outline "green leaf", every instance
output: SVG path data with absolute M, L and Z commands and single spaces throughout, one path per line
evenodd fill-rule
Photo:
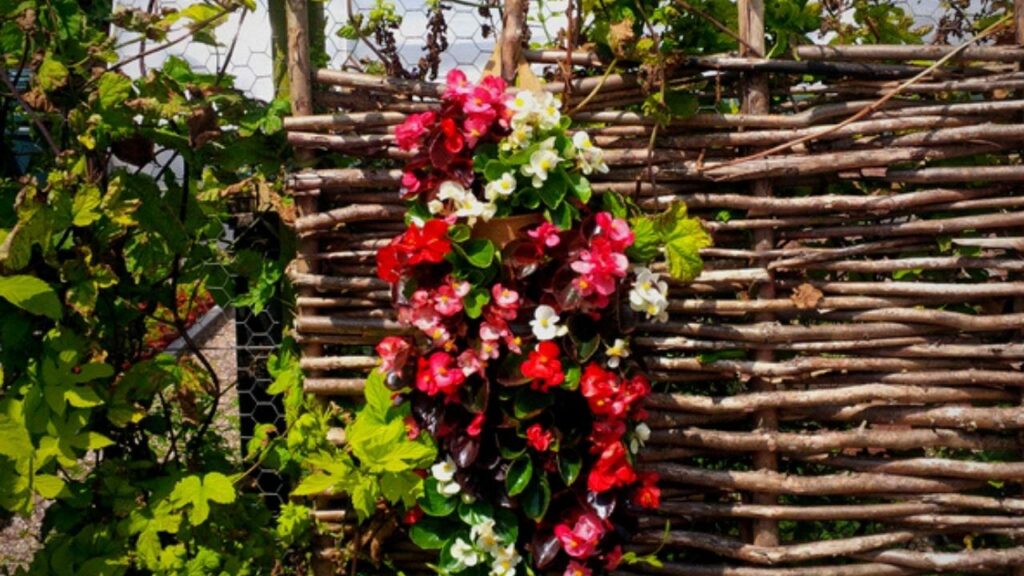
M 565 368 L 565 379 L 561 387 L 566 390 L 574 391 L 578 388 L 581 378 L 582 370 L 580 365 L 574 363 Z
M 76 194 L 72 206 L 72 224 L 77 227 L 86 227 L 94 223 L 102 216 L 98 209 L 101 204 L 101 195 L 99 189 L 94 186 L 87 186 Z
M 506 477 L 506 488 L 509 496 L 516 496 L 523 492 L 528 486 L 533 474 L 533 468 L 532 459 L 528 456 L 524 456 L 514 461 L 513 461 L 508 470 Z
M 534 480 L 523 494 L 521 498 L 523 513 L 529 518 L 538 521 L 544 517 L 551 500 L 551 490 L 546 478 L 542 476 Z
M 513 168 L 506 165 L 500 161 L 492 159 L 487 162 L 484 168 L 484 173 L 485 179 L 489 182 L 500 180 L 505 173 L 508 172 L 513 171 Z
M 409 537 L 416 545 L 425 550 L 440 550 L 448 540 L 452 538 L 458 529 L 453 523 L 437 518 L 425 517 L 420 520 L 409 529 Z
M 464 224 L 457 224 L 450 227 L 448 231 L 448 238 L 454 242 L 459 243 L 467 241 L 471 236 L 471 228 Z
M 522 389 L 516 395 L 514 402 L 514 413 L 517 419 L 524 420 L 532 418 L 538 415 L 554 403 L 554 398 L 552 394 L 547 394 L 528 389 Z
M 483 288 L 475 287 L 463 298 L 463 306 L 468 317 L 473 319 L 481 317 L 484 306 L 490 302 L 491 296 L 489 291 Z
M 55 59 L 53 53 L 47 53 L 36 72 L 36 78 L 41 88 L 45 91 L 51 91 L 61 87 L 65 84 L 68 76 L 68 69 L 63 63 Z
M 699 103 L 695 94 L 676 90 L 669 90 L 665 95 L 664 102 L 672 116 L 676 118 L 684 118 L 692 116 L 698 111 Z
M 100 107 L 107 110 L 111 110 L 121 106 L 124 101 L 131 95 L 132 81 L 124 75 L 113 72 L 106 72 L 102 74 L 98 83 L 98 92 Z
M 60 319 L 62 315 L 62 307 L 55 291 L 45 282 L 33 276 L 22 275 L 0 277 L 0 297 L 14 305 L 33 314 L 45 316 L 54 320 Z
M 407 471 L 395 473 L 385 473 L 381 475 L 380 480 L 381 491 L 384 496 L 389 502 L 394 503 L 402 502 L 406 507 L 412 507 L 423 492 L 422 480 L 414 471 Z
M 230 478 L 218 472 L 211 472 L 202 477 L 195 475 L 187 476 L 178 481 L 170 495 L 170 499 L 173 509 L 180 509 L 190 505 L 189 520 L 193 526 L 198 526 L 204 523 L 210 515 L 210 502 L 225 504 L 234 502 L 236 498 L 236 493 Z
M 666 257 L 670 275 L 675 279 L 686 281 L 696 278 L 703 269 L 703 262 L 700 256 L 700 250 L 711 245 L 712 241 L 698 219 L 688 217 L 685 204 L 678 202 L 655 219 L 655 228 L 665 245 Z
M 371 372 L 366 381 L 364 389 L 364 395 L 366 403 L 363 409 L 382 421 L 386 419 L 386 416 L 392 405 L 391 392 L 385 385 L 385 377 L 382 371 L 376 369 Z
M 563 200 L 568 188 L 568 179 L 563 169 L 560 169 L 554 172 L 550 173 L 548 178 L 538 192 L 541 199 L 548 208 L 555 209 Z
M 609 191 L 604 193 L 601 198 L 603 209 L 609 212 L 618 219 L 626 219 L 628 215 L 627 205 L 625 199 L 618 193 Z
M 65 482 L 59 477 L 55 475 L 43 474 L 38 474 L 33 476 L 33 486 L 36 492 L 42 497 L 46 499 L 53 499 L 58 497 L 65 487 Z
M 486 268 L 490 267 L 494 259 L 495 253 L 495 247 L 491 241 L 483 239 L 475 239 L 462 244 L 461 248 L 466 258 L 470 264 L 478 268 Z
M 458 516 L 464 523 L 471 526 L 480 524 L 488 519 L 492 519 L 494 515 L 493 507 L 486 501 L 479 499 L 471 503 L 461 502 L 458 507 Z
M 578 478 L 582 467 L 582 460 L 578 453 L 574 451 L 563 451 L 558 456 L 558 467 L 560 475 L 567 486 L 571 486 Z
M 658 254 L 658 250 L 661 244 L 661 238 L 655 229 L 655 224 L 651 219 L 645 216 L 640 216 L 629 219 L 630 228 L 634 233 L 634 241 L 633 245 L 626 249 L 626 253 L 630 260 L 642 263 L 647 263 L 654 259 Z
M 419 500 L 419 504 L 421 508 L 427 516 L 442 517 L 449 516 L 456 510 L 458 503 L 458 499 L 453 497 L 448 497 L 442 494 L 438 490 L 438 482 L 434 477 L 429 477 L 424 480 L 423 486 L 424 494 Z
M 380 487 L 375 476 L 371 475 L 360 475 L 357 482 L 349 490 L 350 499 L 354 509 L 355 509 L 360 522 L 362 522 L 373 515 L 376 508 L 377 501 L 380 496 Z

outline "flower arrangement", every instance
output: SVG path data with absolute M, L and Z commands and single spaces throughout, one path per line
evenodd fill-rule
M 399 320 L 413 330 L 413 336 L 387 336 L 376 348 L 382 364 L 371 380 L 374 411 L 384 405 L 379 387 L 383 381 L 422 463 L 424 441 L 437 448 L 432 465 L 416 471 L 422 479 L 412 506 L 408 497 L 394 499 L 414 542 L 425 548 L 440 550 L 439 572 L 509 576 L 528 573 L 527 566 L 581 576 L 613 569 L 624 559 L 621 543 L 627 507 L 658 508 L 660 499 L 657 475 L 636 470 L 636 454 L 650 435 L 643 405 L 652 387 L 629 352 L 628 335 L 640 319 L 664 323 L 668 316 L 668 284 L 650 265 L 663 252 L 670 275 L 683 280 L 700 272 L 699 249 L 710 242 L 700 225 L 678 204 L 656 217 L 645 216 L 633 202 L 613 193 L 594 195 L 587 176 L 608 171 L 603 152 L 582 129 L 574 132 L 551 93 L 520 91 L 509 95 L 504 81 L 491 76 L 474 85 L 458 70 L 449 74 L 440 109 L 410 116 L 395 132 L 397 145 L 411 154 L 402 179 L 402 195 L 409 202 L 406 230 L 377 252 L 378 276 L 391 284 Z M 372 441 L 349 434 L 350 444 Z

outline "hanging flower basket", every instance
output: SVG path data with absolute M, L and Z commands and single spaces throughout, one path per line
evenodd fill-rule
M 401 193 L 408 202 L 406 230 L 377 252 L 378 277 L 392 284 L 399 321 L 412 329 L 414 336 L 387 336 L 376 348 L 382 363 L 365 384 L 366 405 L 346 430 L 352 505 L 361 520 L 400 515 L 416 545 L 438 552 L 441 573 L 500 576 L 558 570 L 569 576 L 599 573 L 642 559 L 622 552 L 622 538 L 631 524 L 626 507 L 657 508 L 661 499 L 657 475 L 636 469 L 637 454 L 650 435 L 643 402 L 652 389 L 620 326 L 621 306 L 651 321 L 667 321 L 668 283 L 649 267 L 663 257 L 671 274 L 681 279 L 699 269 L 698 250 L 710 242 L 700 225 L 677 204 L 660 216 L 649 217 L 628 199 L 613 193 L 594 195 L 587 175 L 607 171 L 602 152 L 583 130 L 572 130 L 555 97 L 545 91 L 509 91 L 501 78 L 489 77 L 474 85 L 458 70 L 449 74 L 440 109 L 410 116 L 395 132 L 396 143 L 412 156 L 404 170 Z

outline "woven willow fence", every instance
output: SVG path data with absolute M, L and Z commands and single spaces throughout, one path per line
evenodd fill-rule
M 573 62 L 577 79 L 549 84 L 607 152 L 611 172 L 594 179 L 594 189 L 634 195 L 652 211 L 680 198 L 705 221 L 716 245 L 703 251 L 705 270 L 693 283 L 672 285 L 671 323 L 644 326 L 632 343 L 660 392 L 651 401 L 653 435 L 642 455 L 644 465 L 660 472 L 665 492 L 660 513 L 637 518 L 636 550 L 664 544 L 665 568 L 633 570 L 683 575 L 872 576 L 936 573 L 1024 573 L 1024 495 L 1024 409 L 1021 405 L 1024 316 L 1024 167 L 1020 154 L 1024 137 L 1024 48 L 1008 46 L 799 46 L 799 60 L 758 59 L 765 46 L 760 6 L 740 1 L 740 33 L 746 53 L 679 61 L 669 82 L 681 87 L 702 79 L 702 105 L 730 96 L 744 102 L 739 114 L 700 113 L 662 126 L 626 108 L 644 98 L 636 77 L 605 73 L 604 64 L 592 53 L 523 52 L 534 64 Z M 289 178 L 299 212 L 300 255 L 290 274 L 299 291 L 297 332 L 304 346 L 305 389 L 328 400 L 359 395 L 364 374 L 377 363 L 368 351 L 384 335 L 406 331 L 391 315 L 389 286 L 375 277 L 375 250 L 400 231 L 404 209 L 397 192 L 403 155 L 393 144 L 393 129 L 408 113 L 432 108 L 442 86 L 331 70 L 310 71 L 304 45 L 304 0 L 290 0 L 292 96 L 297 115 L 285 122 L 293 146 L 361 159 L 356 168 L 307 170 Z M 516 3 L 507 5 L 503 49 L 505 74 L 514 72 L 523 16 Z M 424 572 L 428 558 L 397 533 L 386 548 L 391 559 L 409 573 Z M 344 502 L 323 498 L 316 516 L 324 522 L 344 522 Z

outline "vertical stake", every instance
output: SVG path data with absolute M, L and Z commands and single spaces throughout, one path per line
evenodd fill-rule
M 765 52 L 764 0 L 738 0 L 739 35 L 745 44 L 739 47 L 742 57 L 764 58 Z M 747 114 L 768 114 L 770 110 L 769 80 L 767 74 L 747 74 L 742 103 L 743 112 Z M 779 544 L 778 524 L 774 519 L 756 519 L 753 525 L 753 544 L 763 546 L 775 546 Z M 766 431 L 778 430 L 778 418 L 775 410 L 762 410 L 754 414 L 755 423 L 759 429 Z M 773 451 L 754 453 L 753 462 L 755 469 L 778 470 L 778 457 Z M 769 228 L 754 231 L 755 252 L 770 250 L 774 247 L 774 232 Z M 751 193 L 756 197 L 772 197 L 772 187 L 769 179 L 755 180 L 751 185 Z M 771 299 L 775 297 L 774 274 L 769 280 L 757 287 L 756 297 L 760 299 Z M 752 499 L 754 504 L 773 505 L 779 501 L 774 494 L 754 493 Z M 765 378 L 756 377 L 751 380 L 751 387 L 755 390 L 763 391 L 774 390 L 774 385 Z M 760 362 L 771 362 L 774 358 L 772 350 L 756 350 L 754 360 Z M 754 316 L 757 323 L 775 320 L 771 313 L 761 313 Z M 768 258 L 758 259 L 758 265 L 767 267 Z

